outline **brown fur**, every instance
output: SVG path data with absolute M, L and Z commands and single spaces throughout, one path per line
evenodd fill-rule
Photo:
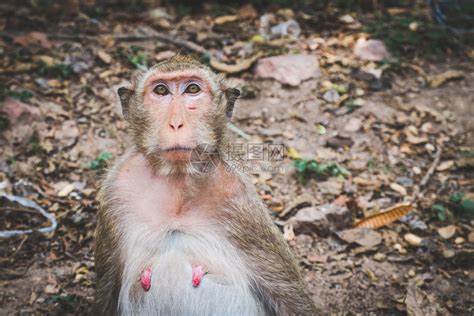
M 219 161 L 218 168 L 213 172 L 206 174 L 187 174 L 184 168 L 175 170 L 169 177 L 175 187 L 176 200 L 169 206 L 175 218 L 185 218 L 196 207 L 209 210 L 207 217 L 217 229 L 215 233 L 223 235 L 238 252 L 243 259 L 251 280 L 249 286 L 255 298 L 269 315 L 313 315 L 317 314 L 314 304 L 307 292 L 296 262 L 285 241 L 267 213 L 267 209 L 256 193 L 254 188 L 247 176 L 236 171 L 227 171 L 228 161 Z M 118 313 L 118 298 L 122 284 L 123 262 L 120 252 L 123 233 L 120 228 L 120 219 L 114 209 L 125 203 L 117 193 L 116 184 L 124 167 L 135 157 L 145 157 L 154 173 L 159 173 L 162 163 L 146 145 L 144 138 L 152 123 L 143 107 L 143 92 L 138 88 L 147 78 L 138 77 L 130 89 L 119 91 L 123 105 L 124 115 L 130 124 L 130 132 L 134 146 L 112 167 L 103 183 L 99 196 L 100 207 L 97 216 L 97 228 L 95 240 L 95 253 L 97 280 L 96 306 L 95 315 L 113 315 Z M 178 71 L 199 70 L 206 74 L 206 79 L 219 88 L 212 91 L 213 108 L 205 118 L 204 126 L 208 126 L 211 130 L 213 145 L 220 151 L 225 145 L 226 123 L 232 111 L 238 92 L 224 88 L 222 80 L 205 66 L 186 56 L 177 56 L 168 61 L 162 62 L 151 69 L 151 73 L 168 73 Z M 134 285 L 134 297 L 140 294 L 140 289 Z M 225 270 L 211 276 L 218 279 L 220 275 L 225 275 Z

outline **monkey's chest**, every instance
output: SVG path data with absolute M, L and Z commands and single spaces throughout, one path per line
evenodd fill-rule
M 119 305 L 123 314 L 132 314 L 191 315 L 257 315 L 260 308 L 250 290 L 250 276 L 239 254 L 228 241 L 213 233 L 189 234 L 172 230 L 166 230 L 160 234 L 154 235 L 151 231 L 149 236 L 140 235 L 128 236 L 128 246 L 125 250 L 124 269 Z

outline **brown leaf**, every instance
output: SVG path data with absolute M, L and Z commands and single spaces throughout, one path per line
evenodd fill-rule
M 52 46 L 51 42 L 49 41 L 47 37 L 44 33 L 36 32 L 31 32 L 29 33 L 24 35 L 16 36 L 14 39 L 14 43 L 21 45 L 21 46 L 38 45 L 46 49 L 50 49 Z
M 236 15 L 227 15 L 223 16 L 220 16 L 218 17 L 214 20 L 215 24 L 220 25 L 231 22 L 237 21 L 239 17 Z
M 432 88 L 437 88 L 442 85 L 446 82 L 450 80 L 457 79 L 464 77 L 464 73 L 460 71 L 453 70 L 449 70 L 445 72 L 435 76 L 433 76 L 428 79 Z
M 102 50 L 99 50 L 97 53 L 97 55 L 101 61 L 105 63 L 106 64 L 110 64 L 112 60 L 112 56 L 110 55 L 106 52 Z
M 355 223 L 353 227 L 360 228 L 369 228 L 376 229 L 387 225 L 404 216 L 414 208 L 412 204 L 399 204 L 385 210 L 381 212 L 367 217 Z
M 211 58 L 210 62 L 210 66 L 214 69 L 224 73 L 233 74 L 241 72 L 250 68 L 252 65 L 261 55 L 262 54 L 258 53 L 256 55 L 247 59 L 245 59 L 241 61 L 236 64 L 227 64 L 220 62 L 213 58 Z

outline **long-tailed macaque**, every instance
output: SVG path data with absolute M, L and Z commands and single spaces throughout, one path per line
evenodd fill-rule
M 306 289 L 297 265 L 284 239 L 272 221 L 248 177 L 231 166 L 220 153 L 226 145 L 227 124 L 232 115 L 234 104 L 240 92 L 236 89 L 227 88 L 222 78 L 200 63 L 189 57 L 178 55 L 155 66 L 134 78 L 131 87 L 118 89 L 124 117 L 128 123 L 131 142 L 130 147 L 108 172 L 102 184 L 98 198 L 100 203 L 95 240 L 95 257 L 97 278 L 96 309 L 97 315 L 262 315 L 316 315 L 317 311 Z M 194 155 L 204 144 L 208 155 Z M 206 159 L 212 160 L 212 168 L 201 168 Z M 204 160 L 196 164 L 195 157 Z

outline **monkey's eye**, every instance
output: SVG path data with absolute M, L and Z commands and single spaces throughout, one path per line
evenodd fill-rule
M 186 89 L 185 92 L 189 93 L 194 94 L 198 93 L 201 89 L 200 88 L 198 85 L 193 83 L 194 84 L 190 84 Z
M 169 92 L 168 88 L 165 86 L 161 84 L 159 85 L 158 85 L 154 88 L 153 92 L 159 95 L 163 95 L 163 96 L 168 94 Z

